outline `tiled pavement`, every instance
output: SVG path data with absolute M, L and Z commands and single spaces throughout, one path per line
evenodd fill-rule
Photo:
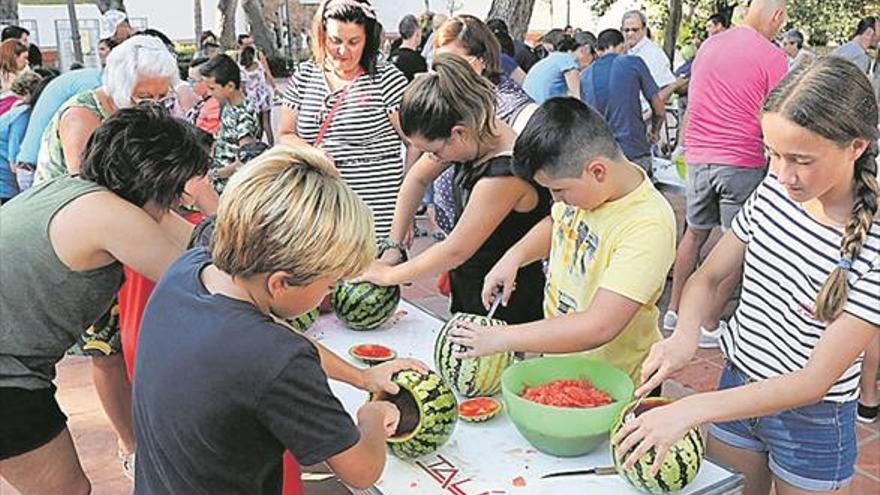
M 116 439 L 103 412 L 92 384 L 90 366 L 86 358 L 67 357 L 58 367 L 58 399 L 69 418 L 70 427 L 84 468 L 93 485 L 93 493 L 97 495 L 119 495 L 132 493 L 132 484 L 122 474 L 120 462 L 116 459 Z M 715 389 L 723 364 L 723 359 L 717 350 L 700 350 L 689 367 L 676 374 L 672 380 L 667 381 L 664 390 L 665 395 L 676 396 Z M 880 422 L 872 425 L 858 424 L 859 453 L 856 477 L 852 485 L 852 495 L 877 495 L 880 491 Z M 404 289 L 405 298 L 441 316 L 448 316 L 448 300 L 436 292 L 432 278 L 425 278 Z M 324 483 L 320 485 L 307 485 L 307 495 L 334 495 L 344 493 Z M 667 194 L 680 218 L 682 207 L 681 196 L 674 194 Z M 0 495 L 13 495 L 17 493 L 0 479 Z M 420 238 L 417 242 L 416 251 L 426 248 L 429 241 Z M 660 302 L 660 307 L 665 309 L 668 291 Z

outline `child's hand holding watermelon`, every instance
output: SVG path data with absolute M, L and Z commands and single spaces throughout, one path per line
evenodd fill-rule
M 399 371 L 406 370 L 414 370 L 424 374 L 428 373 L 429 369 L 426 364 L 418 360 L 407 358 L 397 359 L 369 368 L 361 369 L 361 382 L 357 388 L 379 395 L 386 393 L 393 395 L 399 393 L 399 386 L 391 380 L 392 375 Z
M 499 331 L 500 326 L 484 326 L 476 323 L 461 321 L 450 332 L 449 340 L 466 348 L 463 352 L 457 352 L 452 355 L 457 359 L 475 358 L 505 352 L 511 350 L 508 340 L 510 332 Z
M 703 415 L 700 410 L 699 403 L 691 399 L 698 396 L 690 396 L 660 407 L 653 408 L 624 423 L 620 430 L 610 439 L 618 459 L 625 459 L 622 469 L 627 470 L 633 467 L 639 459 L 649 452 L 652 448 L 656 448 L 657 454 L 651 468 L 651 475 L 656 476 L 672 446 L 681 439 L 692 429 L 703 423 Z

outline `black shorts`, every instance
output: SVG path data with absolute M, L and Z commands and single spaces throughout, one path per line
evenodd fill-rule
M 33 390 L 0 387 L 0 456 L 0 461 L 29 452 L 47 444 L 66 428 L 67 417 L 61 410 L 55 398 L 55 388 Z

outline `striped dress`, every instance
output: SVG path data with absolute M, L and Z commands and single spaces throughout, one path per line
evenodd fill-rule
M 402 181 L 403 169 L 402 141 L 389 120 L 390 115 L 398 111 L 407 79 L 394 65 L 380 63 L 374 77 L 364 73 L 357 79 L 336 114 L 319 147 L 332 157 L 344 180 L 372 209 L 378 238 L 387 236 L 390 230 L 396 201 Z M 343 91 L 330 91 L 323 72 L 313 61 L 302 63 L 289 81 L 283 97 L 284 105 L 297 112 L 296 135 L 309 143 L 314 143 L 324 120 Z
M 820 224 L 798 203 L 791 200 L 774 175 L 769 175 L 744 205 L 732 224 L 733 233 L 747 245 L 744 263 L 741 300 L 726 332 L 721 336 L 721 347 L 728 360 L 753 380 L 762 380 L 791 373 L 804 368 L 827 325 L 813 317 L 816 296 L 840 257 L 839 250 L 842 229 Z M 875 219 L 865 242 L 848 273 L 849 294 L 843 311 L 872 325 L 880 325 L 880 220 Z M 861 364 L 861 357 L 848 367 L 824 397 L 824 401 L 847 402 L 857 399 Z

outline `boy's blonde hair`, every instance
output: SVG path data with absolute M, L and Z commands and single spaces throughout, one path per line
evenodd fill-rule
M 233 176 L 220 199 L 217 224 L 211 247 L 214 265 L 232 276 L 248 277 L 261 273 L 284 271 L 290 272 L 289 282 L 294 285 L 305 285 L 320 277 L 349 278 L 358 275 L 376 258 L 376 246 L 372 213 L 363 201 L 345 184 L 332 164 L 319 150 L 276 146 L 250 162 Z

